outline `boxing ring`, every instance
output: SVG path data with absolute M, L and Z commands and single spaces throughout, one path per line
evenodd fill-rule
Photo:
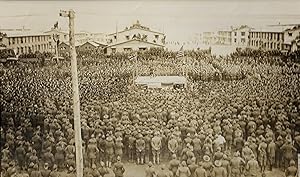
M 140 76 L 135 80 L 135 84 L 139 86 L 150 88 L 178 88 L 185 87 L 187 83 L 187 79 L 185 77 L 181 76 Z

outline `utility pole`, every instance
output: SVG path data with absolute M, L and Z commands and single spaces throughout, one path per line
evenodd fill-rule
M 75 41 L 74 22 L 75 14 L 75 13 L 72 9 L 68 11 L 63 11 L 61 10 L 59 15 L 63 17 L 68 17 L 69 19 L 69 36 L 70 46 L 71 66 L 72 78 L 73 96 L 73 100 L 74 124 L 75 138 L 76 158 L 76 171 L 77 177 L 83 177 L 83 167 L 82 146 L 81 130 L 80 113 L 80 106 L 79 93 L 78 84 L 77 63 L 76 56 Z

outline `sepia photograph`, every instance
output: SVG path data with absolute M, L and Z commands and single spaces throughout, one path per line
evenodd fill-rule
M 300 0 L 295 0 L 142 0 L 82 0 L 18 1 L 0 0 L 0 161 L 0 177 L 299 177 L 300 160 Z

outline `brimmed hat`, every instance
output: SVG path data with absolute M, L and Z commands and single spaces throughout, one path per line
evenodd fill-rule
M 207 162 L 210 161 L 210 157 L 208 155 L 204 155 L 203 158 L 203 160 Z
M 215 164 L 216 167 L 220 167 L 222 165 L 221 161 L 217 160 L 216 160 L 214 164 Z

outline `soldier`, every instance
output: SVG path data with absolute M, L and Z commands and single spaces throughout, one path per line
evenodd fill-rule
M 165 166 L 166 165 L 161 165 L 160 168 L 156 173 L 156 177 L 170 177 L 170 171 L 167 170 Z
M 194 177 L 207 177 L 207 173 L 205 169 L 203 168 L 202 163 L 200 160 L 198 163 L 198 168 L 195 170 Z
M 275 141 L 276 146 L 276 150 L 275 154 L 276 158 L 275 156 L 276 160 L 275 158 L 276 163 L 276 167 L 280 168 L 281 166 L 282 168 L 281 162 L 282 164 L 282 157 L 283 159 L 281 148 L 284 143 L 284 142 L 283 138 L 279 135 L 277 138 L 276 143 Z
M 264 172 L 267 164 L 267 144 L 264 142 L 266 141 L 264 137 L 261 134 L 260 137 L 260 142 L 258 146 L 258 162 L 261 168 L 261 172 Z
M 198 137 L 201 137 L 197 134 L 195 134 L 195 137 L 192 141 L 193 148 L 194 150 L 194 154 L 196 158 L 196 162 L 198 160 L 200 160 L 202 152 L 201 148 L 202 150 L 201 139 Z
M 275 162 L 275 158 L 276 154 L 275 155 L 276 151 L 276 145 L 273 139 L 272 138 L 267 147 L 267 154 L 269 167 L 272 172 L 272 168 L 274 167 Z
M 198 166 L 196 163 L 196 159 L 194 156 L 191 160 L 191 164 L 187 166 L 189 167 L 187 168 L 189 168 L 191 173 L 191 177 L 194 177 L 195 175 L 195 171 Z
M 69 166 L 68 170 L 67 177 L 76 177 L 76 174 L 74 172 L 75 170 L 73 166 Z
M 145 163 L 148 163 L 150 158 L 151 150 L 151 140 L 150 131 L 147 131 L 145 137 L 144 135 L 145 147 Z
M 51 152 L 51 147 L 48 147 L 45 154 L 44 153 L 44 158 L 43 159 L 44 163 L 48 163 L 50 168 L 53 166 L 54 162 L 54 156 Z
M 90 138 L 89 143 L 87 147 L 87 151 L 89 162 L 88 166 L 91 167 L 93 163 L 94 164 L 95 164 L 97 156 L 98 152 L 99 154 L 99 148 L 98 150 L 96 139 L 94 138 L 94 134 L 91 135 L 91 140 Z
M 211 160 L 209 156 L 208 155 L 204 155 L 203 157 L 204 163 L 203 161 L 202 165 L 205 170 L 207 174 L 207 176 L 211 177 L 209 176 L 211 176 L 211 174 L 213 167 L 213 163 L 209 160 Z
M 291 160 L 289 166 L 285 171 L 285 176 L 288 177 L 296 177 L 297 175 L 298 170 L 295 164 L 295 161 L 293 160 Z
M 151 141 L 152 152 L 153 156 L 153 163 L 155 164 L 159 164 L 160 162 L 160 150 L 162 145 L 161 144 L 161 137 L 159 136 L 159 132 L 155 132 L 154 136 Z
M 178 146 L 178 142 L 174 135 L 171 135 L 170 140 L 169 138 L 168 144 L 169 156 L 170 158 L 173 154 L 177 154 Z
M 226 171 L 227 177 L 231 176 L 231 170 L 230 163 L 226 154 L 224 154 L 221 160 L 220 160 L 222 164 L 222 166 Z
M 128 140 L 128 149 L 129 153 L 128 155 L 129 161 L 133 161 L 134 159 L 135 148 L 135 144 L 136 138 L 131 134 L 130 133 Z
M 213 161 L 220 160 L 222 159 L 224 153 L 222 152 L 221 151 L 221 147 L 217 147 L 216 151 L 213 157 Z
M 62 145 L 58 145 L 56 146 L 55 161 L 58 166 L 58 168 L 59 170 L 63 168 L 65 160 L 65 150 Z
M 44 166 L 44 168 L 41 172 L 42 177 L 49 177 L 51 172 L 51 170 L 49 168 L 48 163 L 45 163 Z
M 31 171 L 30 176 L 31 177 L 42 177 L 42 175 L 40 171 L 38 169 L 38 164 L 35 164 L 33 168 L 33 171 Z
M 176 154 L 173 154 L 172 157 L 172 159 L 169 163 L 169 169 L 172 173 L 173 177 L 177 176 L 176 175 L 177 170 L 180 164 L 180 161 L 177 159 Z
M 181 177 L 190 177 L 191 175 L 191 173 L 188 167 L 187 166 L 186 162 L 184 161 L 182 161 L 181 166 L 180 165 L 176 173 L 176 176 Z
M 102 160 L 100 163 L 100 168 L 98 170 L 100 174 L 101 177 L 105 177 L 103 176 L 109 173 L 109 172 L 107 168 L 106 168 L 104 163 Z
M 139 133 L 138 138 L 136 141 L 136 150 L 137 160 L 137 164 L 144 164 L 145 148 L 145 141 L 142 134 L 140 134 Z
M 122 138 L 121 137 L 117 137 L 116 139 L 115 146 L 115 155 L 120 157 L 122 160 L 123 154 L 123 147 Z
M 39 159 L 38 159 L 36 150 L 34 150 L 33 149 L 32 154 L 29 158 L 29 163 L 39 164 Z
M 240 177 L 241 175 L 241 169 L 244 164 L 245 166 L 245 161 L 241 158 L 239 152 L 235 152 L 237 153 L 234 153 L 234 157 L 232 158 L 230 162 L 231 166 L 231 173 L 232 177 Z
M 96 164 L 92 164 L 91 176 L 94 177 L 100 177 L 100 173 L 99 172 L 96 168 Z
M 115 175 L 115 177 L 123 177 L 125 170 L 123 163 L 122 164 L 121 159 L 118 155 L 117 160 L 118 161 L 114 164 L 113 171 Z
M 114 149 L 114 144 L 113 140 L 111 136 L 108 136 L 106 140 L 106 145 L 105 150 L 106 148 L 106 153 L 107 159 L 106 157 L 107 162 L 106 160 L 106 165 L 107 167 L 111 167 L 112 159 L 113 161 Z
M 222 165 L 221 161 L 217 160 L 215 162 L 215 167 L 213 168 L 212 175 L 214 177 L 225 177 L 227 176 L 226 171 L 222 166 Z
M 293 153 L 297 151 L 297 149 L 292 145 L 292 141 L 290 140 L 288 140 L 287 143 L 286 143 L 283 145 L 282 146 L 280 149 L 282 151 L 283 155 L 283 166 L 286 167 L 287 167 L 287 164 L 292 160 L 294 156 L 293 157 Z
M 156 174 L 155 170 L 151 161 L 148 163 L 148 166 L 145 170 L 146 176 L 144 177 L 155 177 L 156 175 Z
M 67 166 L 71 166 L 69 165 L 75 166 L 75 148 L 74 143 L 75 143 L 72 139 L 65 149 L 65 155 L 66 159 L 65 157 L 66 162 L 65 165 Z
M 18 146 L 15 151 L 17 159 L 18 164 L 21 169 L 24 169 L 25 165 L 25 153 L 26 153 L 24 148 L 22 144 L 22 143 L 21 141 L 18 145 Z
M 252 151 L 249 147 L 249 143 L 247 142 L 245 142 L 245 145 L 243 149 L 242 150 L 242 158 L 245 159 L 246 165 L 247 163 L 251 158 L 251 155 L 254 153 Z
M 259 165 L 256 159 L 255 160 L 255 155 L 253 154 L 252 153 L 251 158 L 247 163 L 246 168 L 246 177 L 254 177 L 258 176 L 259 166 Z

